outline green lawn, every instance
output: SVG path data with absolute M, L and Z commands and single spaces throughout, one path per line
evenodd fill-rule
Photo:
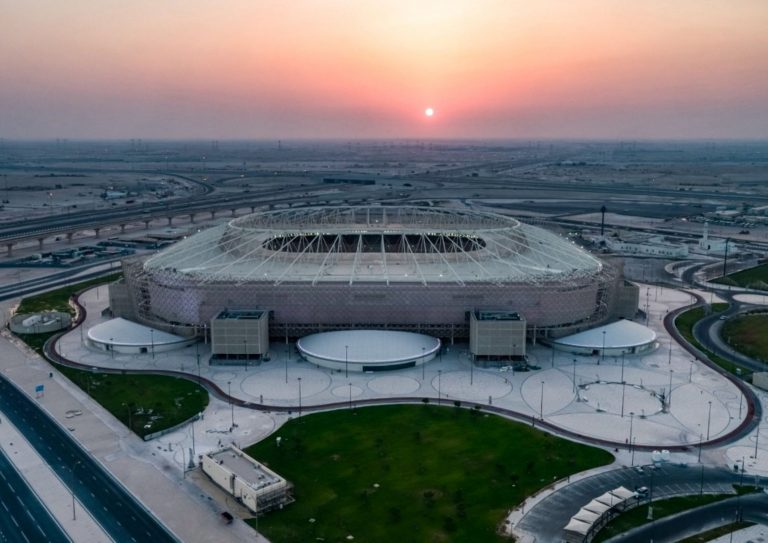
M 731 285 L 762 290 L 768 290 L 768 264 L 764 264 L 738 272 L 727 275 L 713 280 L 713 282 L 722 284 Z
M 141 437 L 178 424 L 203 411 L 208 404 L 209 398 L 207 391 L 195 383 L 187 380 L 168 376 L 129 374 L 116 374 L 96 373 L 62 366 L 58 366 L 59 370 L 128 427 L 130 411 L 130 429 Z
M 133 431 L 141 437 L 178 424 L 204 410 L 210 400 L 206 390 L 193 382 L 168 376 L 95 373 L 58 365 L 59 370 L 128 427 Z M 18 309 L 19 313 L 52 310 L 73 312 L 68 304 L 68 300 L 74 293 L 89 287 L 114 281 L 121 276 L 117 273 L 103 277 L 75 284 L 35 296 L 23 299 Z M 44 342 L 58 332 L 42 334 L 19 334 L 20 339 L 41 354 Z
M 291 421 L 267 439 L 246 451 L 294 483 L 296 502 L 259 520 L 259 528 L 272 541 L 283 543 L 303 543 L 319 540 L 341 542 L 349 535 L 367 543 L 495 542 L 505 540 L 494 533 L 508 510 L 555 479 L 613 461 L 612 455 L 604 450 L 573 443 L 508 420 L 474 410 L 426 405 L 373 407 L 315 414 Z M 282 437 L 281 447 L 276 446 L 276 436 Z
M 768 315 L 762 314 L 740 316 L 729 320 L 724 324 L 721 335 L 726 342 L 732 347 L 742 353 L 758 360 L 768 361 L 768 320 Z
M 714 540 L 724 535 L 727 535 L 731 533 L 754 525 L 754 523 L 742 521 L 728 524 L 693 536 L 680 541 L 679 543 L 703 543 Z
M 730 494 L 719 494 L 717 495 L 700 495 L 676 497 L 653 502 L 653 518 L 657 519 L 735 496 Z M 631 529 L 648 523 L 647 517 L 648 507 L 646 503 L 616 517 L 599 531 L 593 542 L 598 543 L 625 532 Z
M 70 306 L 68 302 L 70 297 L 75 293 L 86 288 L 97 285 L 113 282 L 121 277 L 121 273 L 116 273 L 71 285 L 38 295 L 23 299 L 20 304 L 16 312 L 19 313 L 33 313 L 43 311 L 56 311 L 67 312 L 74 315 L 74 311 Z M 108 295 L 105 288 L 104 296 Z
M 680 313 L 675 320 L 675 326 L 683 337 L 692 345 L 707 355 L 709 359 L 722 368 L 731 373 L 743 376 L 751 372 L 746 369 L 723 358 L 711 352 L 702 346 L 693 336 L 693 328 L 696 322 L 697 322 L 706 316 L 705 307 L 697 307 Z M 728 304 L 724 303 L 716 303 L 712 305 L 712 311 L 717 312 L 721 312 L 728 308 Z M 741 373 L 737 372 L 739 368 Z

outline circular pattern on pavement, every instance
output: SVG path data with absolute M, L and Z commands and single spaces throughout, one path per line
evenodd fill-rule
M 234 373 L 230 372 L 219 371 L 213 373 L 211 377 L 213 380 L 218 381 L 226 382 L 235 380 L 238 376 Z
M 335 396 L 341 398 L 349 398 L 351 392 L 351 397 L 358 397 L 363 393 L 363 389 L 357 386 L 339 386 L 332 389 L 331 393 Z
M 654 391 L 643 389 L 636 385 L 616 383 L 594 383 L 579 390 L 581 401 L 598 411 L 621 415 L 622 393 L 624 397 L 624 416 L 632 412 L 638 415 L 650 416 L 663 410 L 660 396 L 654 395 Z
M 395 395 L 409 394 L 414 392 L 420 388 L 419 382 L 412 378 L 396 376 L 388 376 L 375 378 L 368 382 L 368 388 L 380 394 Z
M 439 376 L 440 384 L 437 377 L 433 378 L 432 385 L 436 392 L 439 390 L 442 399 L 455 399 L 486 402 L 489 397 L 498 398 L 507 395 L 512 389 L 512 385 L 502 376 L 474 370 L 472 375 L 469 371 L 457 371 L 445 373 Z
M 288 383 L 285 382 L 285 373 L 284 368 L 263 371 L 246 377 L 240 384 L 240 390 L 255 398 L 263 398 L 264 403 L 270 400 L 297 400 L 299 396 L 299 386 L 298 377 L 302 377 L 301 386 L 301 398 L 308 398 L 325 390 L 330 385 L 330 379 L 328 375 L 315 369 L 298 368 L 290 368 Z

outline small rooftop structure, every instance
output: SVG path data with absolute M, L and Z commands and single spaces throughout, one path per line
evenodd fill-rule
M 192 344 L 196 340 L 172 334 L 121 318 L 115 318 L 96 325 L 88 329 L 86 342 L 90 346 L 101 350 L 127 354 L 138 354 L 164 352 L 180 348 Z
M 318 333 L 301 338 L 297 343 L 297 347 L 302 356 L 309 361 L 324 367 L 347 371 L 376 371 L 400 369 L 423 364 L 434 358 L 442 345 L 439 339 L 426 335 L 409 332 L 385 330 L 349 330 Z
M 215 483 L 256 514 L 279 508 L 293 501 L 291 493 L 292 485 L 282 477 L 234 446 L 205 454 L 202 459 L 202 469 L 211 479 Z
M 617 356 L 623 354 L 633 354 L 645 352 L 653 349 L 656 345 L 656 333 L 648 327 L 629 320 L 620 320 L 613 323 L 561 338 L 552 342 L 553 347 L 558 350 L 567 351 L 576 354 L 588 354 L 608 356 Z

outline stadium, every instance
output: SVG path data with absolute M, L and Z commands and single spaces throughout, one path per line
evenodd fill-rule
M 297 338 L 323 331 L 351 329 L 386 329 L 424 333 L 448 340 L 470 337 L 472 322 L 492 314 L 491 320 L 505 320 L 497 315 L 512 314 L 523 323 L 528 341 L 558 337 L 622 316 L 632 316 L 637 306 L 637 289 L 622 280 L 620 272 L 560 236 L 506 216 L 485 212 L 434 207 L 363 206 L 359 207 L 309 207 L 269 211 L 244 216 L 196 234 L 148 258 L 124 260 L 124 280 L 111 288 L 112 313 L 185 336 L 210 334 L 215 320 L 224 311 L 258 311 L 248 319 L 264 317 L 270 338 Z

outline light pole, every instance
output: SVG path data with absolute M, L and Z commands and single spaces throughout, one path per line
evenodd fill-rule
M 351 386 L 352 386 L 351 382 L 348 382 L 349 396 L 349 409 L 352 409 L 352 395 Z
M 248 366 L 248 356 L 247 339 L 243 339 L 244 352 L 245 362 L 245 368 L 247 372 Z
M 201 380 L 201 374 L 200 359 L 199 346 L 199 342 L 195 342 L 196 350 L 197 367 L 198 373 L 198 382 L 202 381 Z
M 235 427 L 234 416 L 234 410 L 232 401 L 231 390 L 231 381 L 227 381 L 228 389 L 228 398 L 230 406 L 231 416 L 231 428 L 230 432 Z
M 348 352 L 349 346 L 347 345 L 345 345 L 345 379 L 348 379 Z
M 703 442 L 703 433 L 700 433 L 700 438 L 698 456 L 698 462 L 701 463 L 702 446 Z
M 605 353 L 605 344 L 606 332 L 604 329 L 602 332 L 602 346 L 601 355 L 599 359 L 598 360 L 598 366 L 602 360 L 603 361 L 604 361 Z
M 673 371 L 671 368 L 669 371 L 670 376 L 669 383 L 669 391 L 667 399 L 667 408 L 668 412 L 671 411 L 671 403 L 672 385 Z
M 706 436 L 707 441 L 709 441 L 710 435 L 710 428 L 711 416 L 712 400 L 708 401 L 709 406 L 708 410 L 707 431 L 707 438 Z
M 739 414 L 738 417 L 740 420 L 742 413 L 742 408 L 743 398 L 743 394 L 740 394 Z M 759 429 L 759 423 L 758 425 L 758 431 Z
M 286 341 L 286 346 L 285 367 L 285 382 L 287 385 L 288 381 L 288 361 L 290 357 L 290 350 Z
M 727 270 L 728 252 L 728 246 L 730 239 L 726 237 L 725 242 L 724 258 L 723 269 L 723 276 L 724 278 L 727 274 Z
M 622 385 L 624 382 L 624 371 L 625 359 L 625 355 L 624 351 L 622 351 L 621 356 L 621 379 Z
M 195 432 L 194 425 L 197 419 L 198 418 L 192 419 L 191 426 L 192 448 L 191 455 L 189 461 L 188 468 L 192 470 L 195 466 L 194 459 L 196 455 L 195 436 Z
M 151 344 L 151 349 L 152 359 L 156 358 L 155 357 L 154 338 L 154 329 L 152 328 L 150 328 Z
M 629 439 L 628 443 L 629 445 L 629 449 L 632 455 L 632 460 L 631 464 L 633 467 L 634 463 L 634 452 L 632 444 L 633 434 L 633 424 L 634 412 L 630 412 L 630 426 Z
M 543 410 L 544 390 L 544 380 L 541 380 L 541 384 L 540 405 L 540 418 L 543 422 Z
M 298 376 L 297 381 L 298 379 L 299 402 L 298 407 L 298 416 L 301 417 L 302 405 L 302 401 L 301 382 L 302 378 Z
M 112 359 L 114 360 L 115 356 L 114 355 L 114 349 L 115 347 L 114 342 L 114 338 L 110 337 L 110 351 Z
M 438 404 L 442 403 L 441 402 L 441 375 L 442 371 L 440 368 L 438 371 Z
M 670 337 L 669 341 L 668 358 L 668 364 L 671 365 L 672 347 L 672 340 Z
M 759 435 L 760 429 L 759 422 L 758 422 L 756 435 L 755 448 L 754 457 L 755 461 L 757 459 L 758 449 Z
M 622 381 L 622 391 L 621 410 L 621 417 L 622 419 L 624 414 L 625 398 L 625 393 L 626 387 L 624 383 Z
M 573 362 L 573 393 L 576 393 L 576 360 L 574 357 Z
M 425 379 L 425 364 L 424 355 L 425 349 L 426 348 L 422 347 L 422 356 L 421 360 L 422 370 L 422 383 Z

